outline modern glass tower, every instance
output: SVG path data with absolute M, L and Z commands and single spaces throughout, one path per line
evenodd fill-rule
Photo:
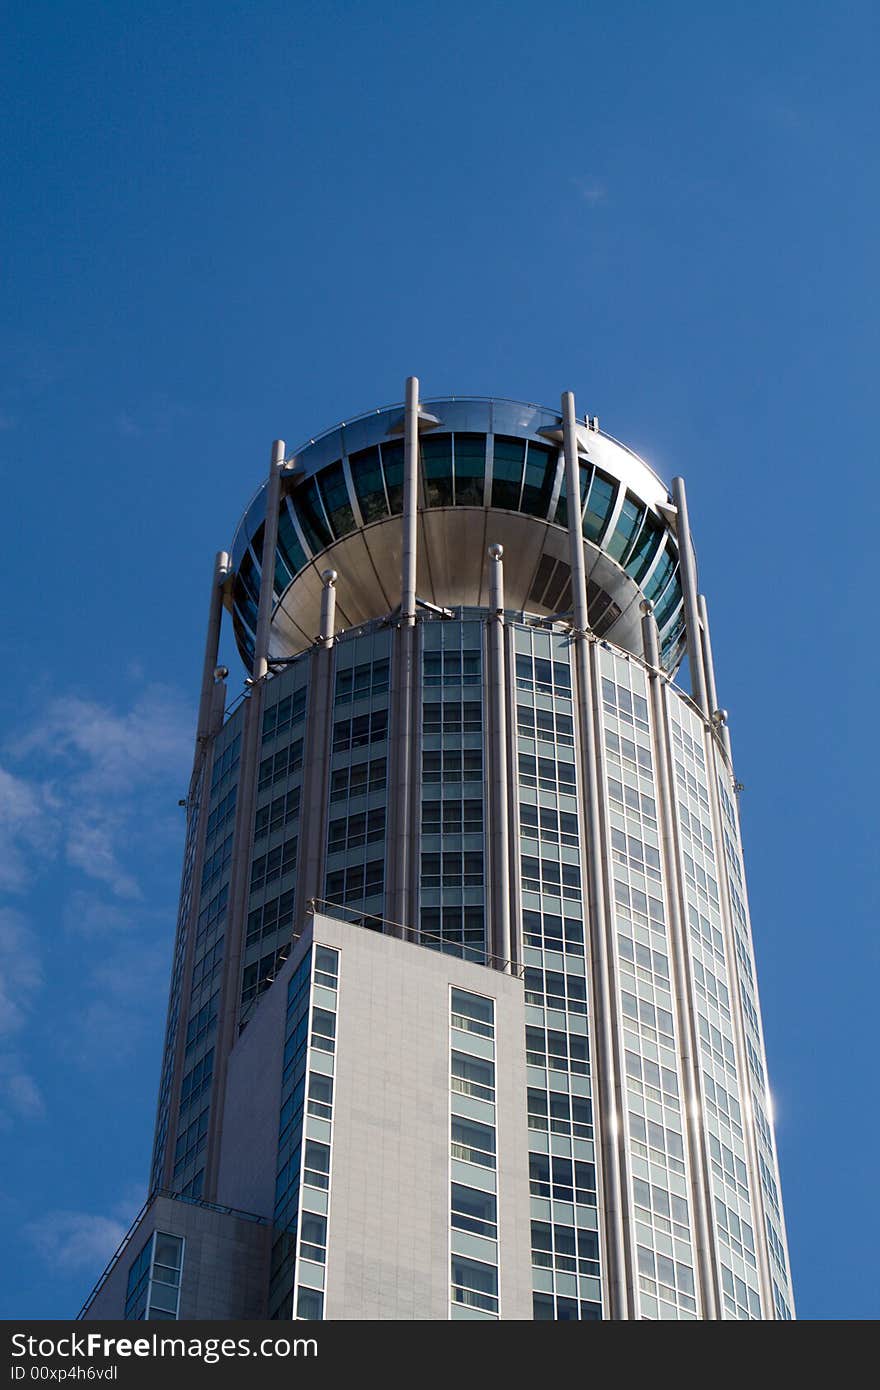
M 269 474 L 214 566 L 149 1200 L 81 1316 L 399 1319 L 791 1318 L 794 1314 L 726 713 L 718 707 L 705 599 L 699 594 L 684 482 L 671 487 L 564 395 L 559 411 L 502 399 L 421 400 L 410 378 L 404 404 L 343 423 L 290 456 L 275 442 Z M 239 695 L 217 663 L 222 610 L 229 611 L 247 678 Z M 686 653 L 690 694 L 674 681 Z

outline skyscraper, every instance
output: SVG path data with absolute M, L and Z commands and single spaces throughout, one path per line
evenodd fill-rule
M 214 566 L 149 1201 L 81 1316 L 342 1319 L 792 1318 L 793 1308 L 726 713 L 718 708 L 706 605 L 699 592 L 684 482 L 665 483 L 563 395 L 560 412 L 508 400 L 454 398 L 421 402 L 410 378 L 405 403 L 341 424 L 289 457 L 274 444 L 269 474 Z M 234 697 L 217 658 L 222 609 L 229 609 L 247 680 Z M 686 653 L 691 693 L 674 681 Z

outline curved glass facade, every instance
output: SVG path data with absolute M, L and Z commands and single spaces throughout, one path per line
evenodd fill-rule
M 547 526 L 542 555 L 527 561 L 526 591 L 537 612 L 565 612 L 566 588 L 538 582 L 565 552 L 569 510 L 558 414 L 515 402 L 450 400 L 426 403 L 436 421 L 420 434 L 420 511 L 449 513 L 448 523 L 424 536 L 430 566 L 432 546 L 461 544 L 454 513 L 463 508 L 531 517 Z M 298 452 L 281 509 L 274 581 L 275 609 L 310 564 L 320 573 L 324 552 L 333 549 L 332 564 L 342 572 L 349 554 L 339 544 L 360 531 L 373 551 L 370 528 L 390 523 L 403 509 L 403 446 L 399 410 L 383 411 L 332 431 Z M 626 636 L 611 629 L 635 594 L 628 580 L 656 605 L 664 665 L 672 672 L 685 651 L 678 618 L 682 602 L 676 539 L 657 505 L 666 501 L 666 490 L 646 464 L 615 441 L 590 430 L 580 461 L 580 507 L 589 563 L 597 550 L 620 570 L 604 568 L 601 581 L 594 579 L 590 617 L 597 635 Z M 243 656 L 251 661 L 255 628 L 265 495 L 259 491 L 238 529 L 233 548 L 235 631 Z M 458 606 L 440 586 L 431 596 L 437 604 Z M 298 604 L 296 586 L 287 606 L 295 622 Z M 382 542 L 375 542 L 380 558 L 373 560 L 382 580 Z M 478 603 L 476 591 L 464 601 Z M 358 616 L 380 617 L 379 611 Z

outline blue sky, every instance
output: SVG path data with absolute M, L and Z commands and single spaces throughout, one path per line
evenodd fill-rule
M 563 388 L 667 477 L 686 476 L 723 702 L 729 708 L 743 807 L 753 918 L 797 1300 L 801 1317 L 877 1317 L 876 1237 L 877 750 L 866 714 L 877 698 L 877 646 L 872 621 L 878 526 L 876 423 L 879 13 L 873 4 L 487 3 L 91 3 L 12 2 L 0 62 L 4 111 L 0 445 L 4 526 L 0 714 L 0 1219 L 8 1252 L 0 1278 L 0 1316 L 73 1316 L 144 1195 L 153 1121 L 188 776 L 210 568 L 265 470 L 273 436 L 295 445 L 343 417 L 401 398 L 406 374 L 420 375 L 424 393 L 499 394 L 554 404 Z

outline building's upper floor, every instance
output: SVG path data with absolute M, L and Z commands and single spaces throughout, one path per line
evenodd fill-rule
M 512 400 L 452 397 L 421 402 L 419 424 L 420 467 L 417 591 L 420 598 L 443 607 L 486 607 L 486 545 L 500 542 L 506 550 L 506 607 L 540 616 L 563 615 L 571 608 L 569 511 L 559 412 Z M 404 455 L 404 406 L 397 405 L 344 422 L 298 449 L 285 468 L 274 572 L 270 657 L 285 658 L 312 645 L 319 630 L 322 574 L 329 567 L 337 572 L 337 620 L 347 629 L 393 612 L 400 600 Z M 577 426 L 580 497 L 591 627 L 629 651 L 641 653 L 640 599 L 651 599 L 660 632 L 664 666 L 673 672 L 686 649 L 675 515 L 665 484 L 640 457 L 598 429 L 598 421 L 585 417 Z M 248 667 L 252 663 L 257 617 L 266 497 L 265 483 L 254 496 L 238 527 L 232 548 L 232 612 L 239 649 Z

